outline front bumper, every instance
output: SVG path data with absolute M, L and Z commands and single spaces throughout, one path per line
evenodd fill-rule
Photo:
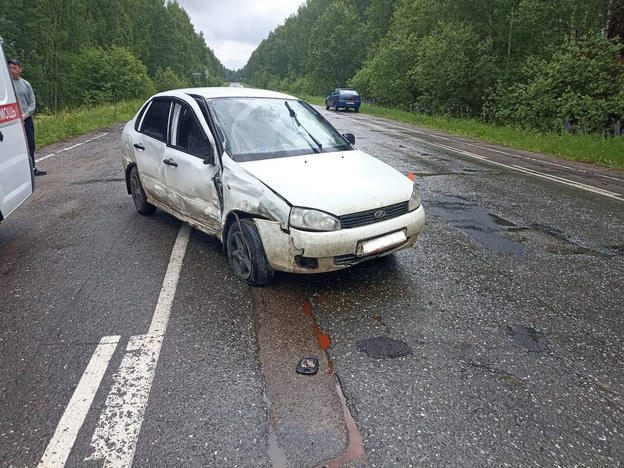
M 425 214 L 422 204 L 418 209 L 402 216 L 385 221 L 361 227 L 328 232 L 313 232 L 291 229 L 289 233 L 283 231 L 277 222 L 260 219 L 254 220 L 260 234 L 267 258 L 272 268 L 276 270 L 294 273 L 318 273 L 338 270 L 368 260 L 386 255 L 410 247 L 415 243 L 420 232 L 425 226 Z M 357 256 L 358 245 L 363 241 L 377 238 L 398 231 L 404 231 L 406 240 L 402 244 L 390 246 L 386 249 L 369 255 Z M 304 267 L 296 260 L 300 257 L 314 260 L 315 267 Z

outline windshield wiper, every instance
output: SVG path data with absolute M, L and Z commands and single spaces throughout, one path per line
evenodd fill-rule
M 293 119 L 297 125 L 299 127 L 303 128 L 308 135 L 318 147 L 321 153 L 322 152 L 323 152 L 322 144 L 307 130 L 307 128 L 302 125 L 301 124 L 298 119 L 296 113 L 291 107 L 288 102 L 288 101 L 283 102 L 289 111 L 290 115 Z

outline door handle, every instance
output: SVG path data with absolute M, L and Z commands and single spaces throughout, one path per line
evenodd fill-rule
M 177 167 L 178 165 L 177 161 L 176 163 L 172 158 L 167 159 L 163 160 L 163 163 L 168 165 L 170 166 Z
M 134 143 L 134 145 L 133 146 L 138 149 L 142 151 L 146 150 L 145 149 L 145 148 L 142 143 Z

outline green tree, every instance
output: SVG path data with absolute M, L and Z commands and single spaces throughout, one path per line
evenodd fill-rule
M 317 92 L 327 91 L 340 86 L 345 86 L 347 82 L 361 66 L 366 56 L 370 42 L 362 25 L 362 19 L 359 15 L 357 9 L 347 1 L 337 0 L 319 18 L 311 36 L 308 54 L 308 70 L 314 81 Z
M 154 83 L 158 92 L 160 92 L 175 89 L 183 88 L 191 86 L 190 82 L 182 80 L 181 78 L 176 75 L 170 67 L 168 67 L 164 70 L 159 68 L 156 72 L 154 79 Z
M 536 58 L 529 59 L 525 66 L 526 81 L 512 83 L 506 87 L 501 84 L 488 107 L 496 122 L 503 124 L 512 124 L 544 131 L 562 131 L 567 121 L 572 131 L 599 132 L 611 126 L 624 115 L 624 65 L 618 60 L 622 47 L 615 39 L 609 40 L 594 34 L 576 40 L 571 38 L 549 60 Z
M 421 110 L 434 113 L 448 113 L 458 116 L 479 116 L 486 90 L 495 83 L 496 71 L 491 50 L 492 45 L 490 41 L 481 41 L 479 37 L 471 28 L 461 24 L 445 24 L 437 31 L 421 39 L 417 44 L 415 62 L 408 75 L 414 82 L 414 86 L 418 91 L 419 96 L 417 104 Z
M 147 73 L 147 69 L 128 49 L 114 46 L 108 49 L 94 48 L 85 50 L 74 58 L 75 75 L 74 79 L 76 95 L 81 97 L 77 104 L 97 105 L 105 103 L 113 103 L 131 99 L 146 98 L 156 92 L 156 87 Z

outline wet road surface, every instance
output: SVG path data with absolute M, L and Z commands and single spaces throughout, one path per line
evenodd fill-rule
M 620 466 L 624 459 L 624 369 L 622 301 L 624 285 L 624 178 L 622 173 L 559 161 L 353 113 L 321 110 L 341 132 L 354 132 L 359 147 L 417 179 L 428 218 L 427 225 L 414 249 L 340 272 L 306 276 L 278 274 L 274 286 L 252 289 L 234 279 L 218 241 L 191 229 L 163 335 L 150 335 L 182 223 L 159 211 L 151 217 L 138 216 L 125 189 L 118 150 L 120 127 L 42 149 L 38 156 L 48 176 L 38 178 L 34 196 L 0 227 L 1 320 L 0 465 L 5 466 L 38 466 L 103 338 L 117 337 L 108 347 L 111 353 L 86 413 L 64 462 L 58 454 L 45 459 L 48 466 L 103 466 L 100 450 L 110 449 L 108 466 L 123 466 L 110 439 L 96 440 L 102 418 L 117 420 L 125 436 L 139 419 L 138 437 L 127 453 L 132 466 L 345 466 Z M 119 381 L 128 394 L 142 394 L 147 404 L 138 414 L 106 411 Z M 144 362 L 154 378 L 143 387 L 139 365 L 128 375 L 123 364 L 138 353 L 139 341 L 149 350 L 159 339 L 158 352 Z M 298 360 L 308 355 L 319 359 L 317 375 L 296 374 Z

